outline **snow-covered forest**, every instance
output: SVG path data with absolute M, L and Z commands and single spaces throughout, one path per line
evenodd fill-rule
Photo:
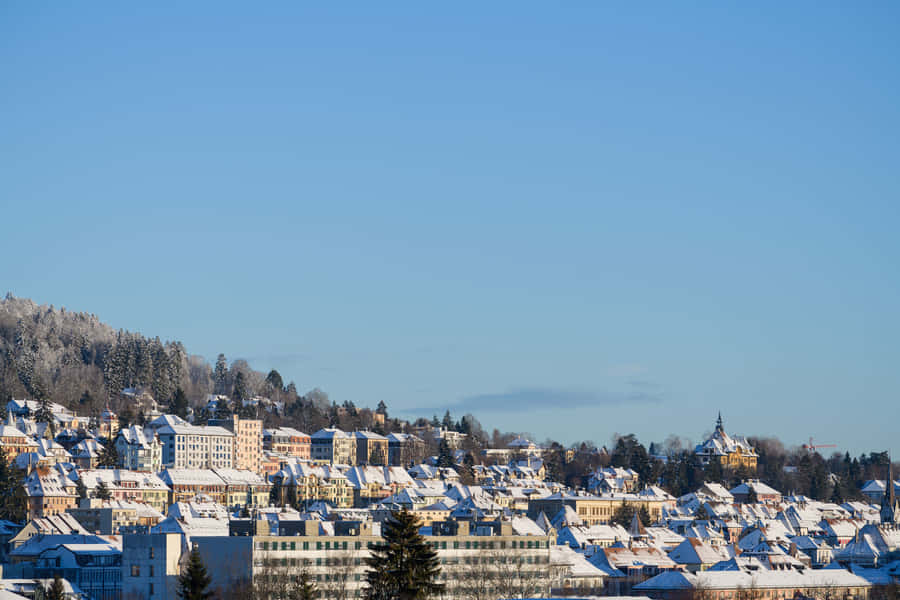
M 242 393 L 251 394 L 263 391 L 265 375 L 252 370 L 246 361 L 236 360 L 230 366 L 219 364 L 215 370 L 203 357 L 189 354 L 180 342 L 146 337 L 138 333 L 115 329 L 100 321 L 96 315 L 43 305 L 8 294 L 0 303 L 0 399 L 28 397 L 47 398 L 66 406 L 90 413 L 109 401 L 116 411 L 121 389 L 132 387 L 148 388 L 154 397 L 165 404 L 179 387 L 193 403 L 199 402 L 210 392 L 231 392 L 234 380 L 239 379 L 243 386 Z

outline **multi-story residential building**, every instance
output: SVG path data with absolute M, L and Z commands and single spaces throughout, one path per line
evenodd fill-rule
M 0 425 L 0 446 L 5 454 L 6 458 L 9 463 L 13 463 L 19 455 L 32 452 L 37 452 L 38 448 L 37 443 L 24 433 L 15 427 L 9 424 Z
M 357 431 L 352 434 L 355 439 L 356 451 L 356 465 L 364 465 L 383 466 L 388 464 L 388 438 L 370 431 Z
M 62 471 L 55 467 L 39 467 L 25 478 L 24 485 L 27 498 L 27 518 L 30 519 L 58 514 L 76 505 L 77 497 L 75 482 L 68 478 Z
M 120 463 L 126 470 L 144 471 L 156 473 L 162 469 L 162 444 L 154 430 L 134 425 L 119 431 L 115 443 L 116 449 L 120 459 Z
M 314 462 L 322 463 L 354 465 L 356 460 L 356 450 L 355 437 L 337 428 L 325 428 L 314 433 L 311 437 L 311 457 Z
M 79 469 L 94 469 L 98 465 L 103 446 L 95 439 L 88 438 L 80 441 L 70 449 L 70 454 L 72 460 Z
M 354 491 L 342 470 L 332 465 L 315 466 L 305 463 L 292 463 L 286 465 L 272 477 L 273 483 L 281 487 L 279 504 L 289 503 L 294 499 L 299 502 L 309 502 L 319 500 L 328 502 L 337 507 L 348 508 L 353 506 Z
M 139 535 L 131 534 L 122 536 L 122 562 L 121 566 L 122 600 L 138 599 L 157 600 L 176 598 L 178 589 L 178 577 L 181 572 L 180 562 L 182 555 L 182 535 L 173 533 Z
M 118 500 L 105 500 L 89 498 L 81 500 L 79 507 L 67 509 L 69 513 L 88 531 L 103 535 L 120 535 L 124 533 L 146 533 L 153 526 L 163 519 L 164 515 L 149 504 Z
M 169 504 L 189 501 L 200 493 L 209 497 L 212 501 L 224 505 L 226 496 L 226 483 L 212 469 L 180 469 L 168 468 L 160 473 L 160 479 L 170 488 Z
M 162 452 L 163 466 L 178 469 L 196 469 L 233 468 L 234 434 L 223 427 L 211 426 L 199 426 L 176 424 L 166 424 L 156 430 L 163 447 Z
M 335 535 L 323 535 L 318 521 L 298 521 L 299 529 L 292 535 L 265 535 L 266 521 L 258 521 L 258 535 L 209 538 L 192 537 L 213 579 L 211 587 L 215 590 L 234 589 L 262 579 L 296 574 L 301 566 L 307 568 L 325 598 L 359 598 L 365 585 L 365 559 L 371 546 L 382 541 L 379 524 L 366 521 L 333 521 Z M 516 533 L 512 522 L 481 522 L 472 524 L 463 521 L 435 524 L 432 529 L 435 535 L 424 537 L 441 559 L 441 581 L 447 588 L 441 599 L 452 600 L 475 597 L 526 598 L 548 595 L 551 586 L 550 548 L 555 542 L 552 536 Z M 484 596 L 474 595 L 479 589 Z
M 542 497 L 529 499 L 528 506 L 528 516 L 534 520 L 542 513 L 551 517 L 555 515 L 566 506 L 571 507 L 582 521 L 587 525 L 608 524 L 619 507 L 624 503 L 638 511 L 642 507 L 646 507 L 653 521 L 659 520 L 664 504 L 669 500 L 651 495 L 626 494 L 596 495 L 580 495 L 565 493 L 556 493 L 551 495 Z
M 255 419 L 244 419 L 235 414 L 231 418 L 210 420 L 208 425 L 219 426 L 233 432 L 233 469 L 249 469 L 254 472 L 259 472 L 261 463 L 263 446 L 262 429 L 262 421 Z
M 224 482 L 226 487 L 224 505 L 232 510 L 246 506 L 264 507 L 268 506 L 271 487 L 267 480 L 258 473 L 248 470 L 226 469 L 214 469 L 215 474 Z
M 362 508 L 385 499 L 405 488 L 414 485 L 414 479 L 403 469 L 399 467 L 358 466 L 350 468 L 344 473 L 353 491 L 353 505 Z
M 52 579 L 58 575 L 75 585 L 91 598 L 95 600 L 121 600 L 121 584 L 122 580 L 121 565 L 121 549 L 111 541 L 104 543 L 72 543 L 55 545 L 41 552 L 34 563 L 33 576 L 40 579 Z
M 392 433 L 387 436 L 388 442 L 388 463 L 392 466 L 410 467 L 411 465 L 420 463 L 424 459 L 425 453 L 425 444 L 423 440 L 415 435 L 402 433 Z
M 99 484 L 102 480 L 110 493 L 111 498 L 117 500 L 147 503 L 159 512 L 165 512 L 169 502 L 170 489 L 157 474 L 152 473 L 115 469 L 81 470 L 78 475 L 84 484 L 90 496 L 94 497 Z
M 289 456 L 307 460 L 311 459 L 311 439 L 309 435 L 290 427 L 273 428 L 263 431 L 263 443 L 264 449 Z
M 721 414 L 719 414 L 714 432 L 710 438 L 696 446 L 695 453 L 700 460 L 701 464 L 706 465 L 711 461 L 718 461 L 723 468 L 735 469 L 741 467 L 751 470 L 756 470 L 758 454 L 745 438 L 740 436 L 729 436 L 724 429 Z

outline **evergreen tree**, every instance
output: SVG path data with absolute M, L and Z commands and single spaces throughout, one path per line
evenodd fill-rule
M 243 401 L 250 400 L 251 397 L 244 373 L 242 371 L 238 371 L 234 379 L 233 392 L 232 396 L 236 412 L 238 410 L 243 406 Z
M 178 387 L 169 402 L 169 411 L 170 413 L 178 416 L 183 419 L 187 419 L 188 409 L 189 407 L 188 400 L 182 388 Z
M 635 509 L 623 499 L 620 505 L 615 510 L 611 518 L 611 522 L 627 529 L 630 525 L 634 515 Z
M 268 388 L 272 392 L 283 392 L 284 385 L 282 377 L 278 371 L 272 368 L 266 377 L 265 382 Z
M 227 390 L 228 369 L 226 359 L 224 354 L 219 354 L 216 361 L 215 367 L 213 372 L 214 390 L 215 394 L 225 394 Z
M 194 547 L 191 552 L 188 563 L 186 567 L 178 579 L 178 597 L 184 600 L 206 600 L 212 597 L 213 593 L 207 589 L 211 582 L 211 578 L 208 574 L 205 566 L 202 561 L 197 547 Z
M 388 416 L 387 407 L 384 401 L 380 400 L 376 408 L 375 412 L 384 415 L 384 416 L 386 420 Z
M 111 493 L 106 484 L 102 479 L 98 484 L 95 493 L 95 498 L 103 500 L 107 500 L 111 499 Z
M 374 545 L 371 551 L 371 556 L 365 559 L 367 567 L 365 596 L 366 600 L 422 600 L 443 592 L 444 586 L 436 582 L 440 575 L 440 563 L 437 554 L 418 532 L 420 523 L 416 516 L 405 509 L 394 513 L 384 524 L 383 535 L 384 543 Z
M 45 595 L 45 600 L 65 600 L 65 587 L 62 580 L 58 574 L 55 574 L 53 580 L 46 590 Z
M 99 454 L 98 459 L 98 466 L 105 468 L 117 468 L 119 465 L 119 456 L 113 440 L 108 440 Z
M 282 495 L 283 491 L 282 484 L 282 480 L 280 477 L 275 479 L 272 487 L 270 491 L 269 502 L 270 506 L 282 506 Z
M 453 420 L 451 414 L 448 409 L 445 414 L 441 423 L 442 427 L 448 430 L 452 430 L 454 425 Z
M 27 497 L 24 490 L 22 472 L 9 464 L 4 448 L 0 447 L 0 519 L 8 520 L 19 523 L 24 523 L 26 516 Z
M 437 466 L 443 468 L 452 468 L 456 465 L 453 456 L 453 452 L 446 440 L 442 438 L 439 448 L 439 453 L 437 462 Z
M 88 496 L 88 491 L 83 481 L 80 477 L 76 483 L 76 492 L 80 500 L 81 499 L 86 499 Z
M 638 515 L 641 522 L 645 527 L 652 525 L 652 518 L 650 513 L 646 505 L 641 505 L 641 506 L 638 512 Z

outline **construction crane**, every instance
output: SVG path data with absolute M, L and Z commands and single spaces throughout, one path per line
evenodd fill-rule
M 835 444 L 814 444 L 814 439 L 810 436 L 808 444 L 803 444 L 802 448 L 810 452 L 814 452 L 818 449 L 823 448 L 835 448 L 838 446 Z

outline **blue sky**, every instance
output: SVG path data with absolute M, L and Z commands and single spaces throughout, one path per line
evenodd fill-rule
M 638 6 L 597 3 L 344 4 L 332 5 L 195 3 L 185 6 L 5 2 L 0 8 L 0 287 L 39 302 L 94 312 L 113 325 L 184 342 L 192 353 L 246 358 L 259 370 L 278 369 L 303 390 L 319 386 L 337 400 L 372 406 L 383 398 L 394 412 L 474 412 L 484 425 L 570 441 L 592 439 L 605 444 L 615 431 L 661 442 L 670 433 L 698 441 L 722 410 L 729 431 L 782 437 L 788 445 L 814 437 L 858 452 L 891 447 L 899 456 L 900 388 L 900 197 L 900 8 L 895 2 L 661 3 Z

